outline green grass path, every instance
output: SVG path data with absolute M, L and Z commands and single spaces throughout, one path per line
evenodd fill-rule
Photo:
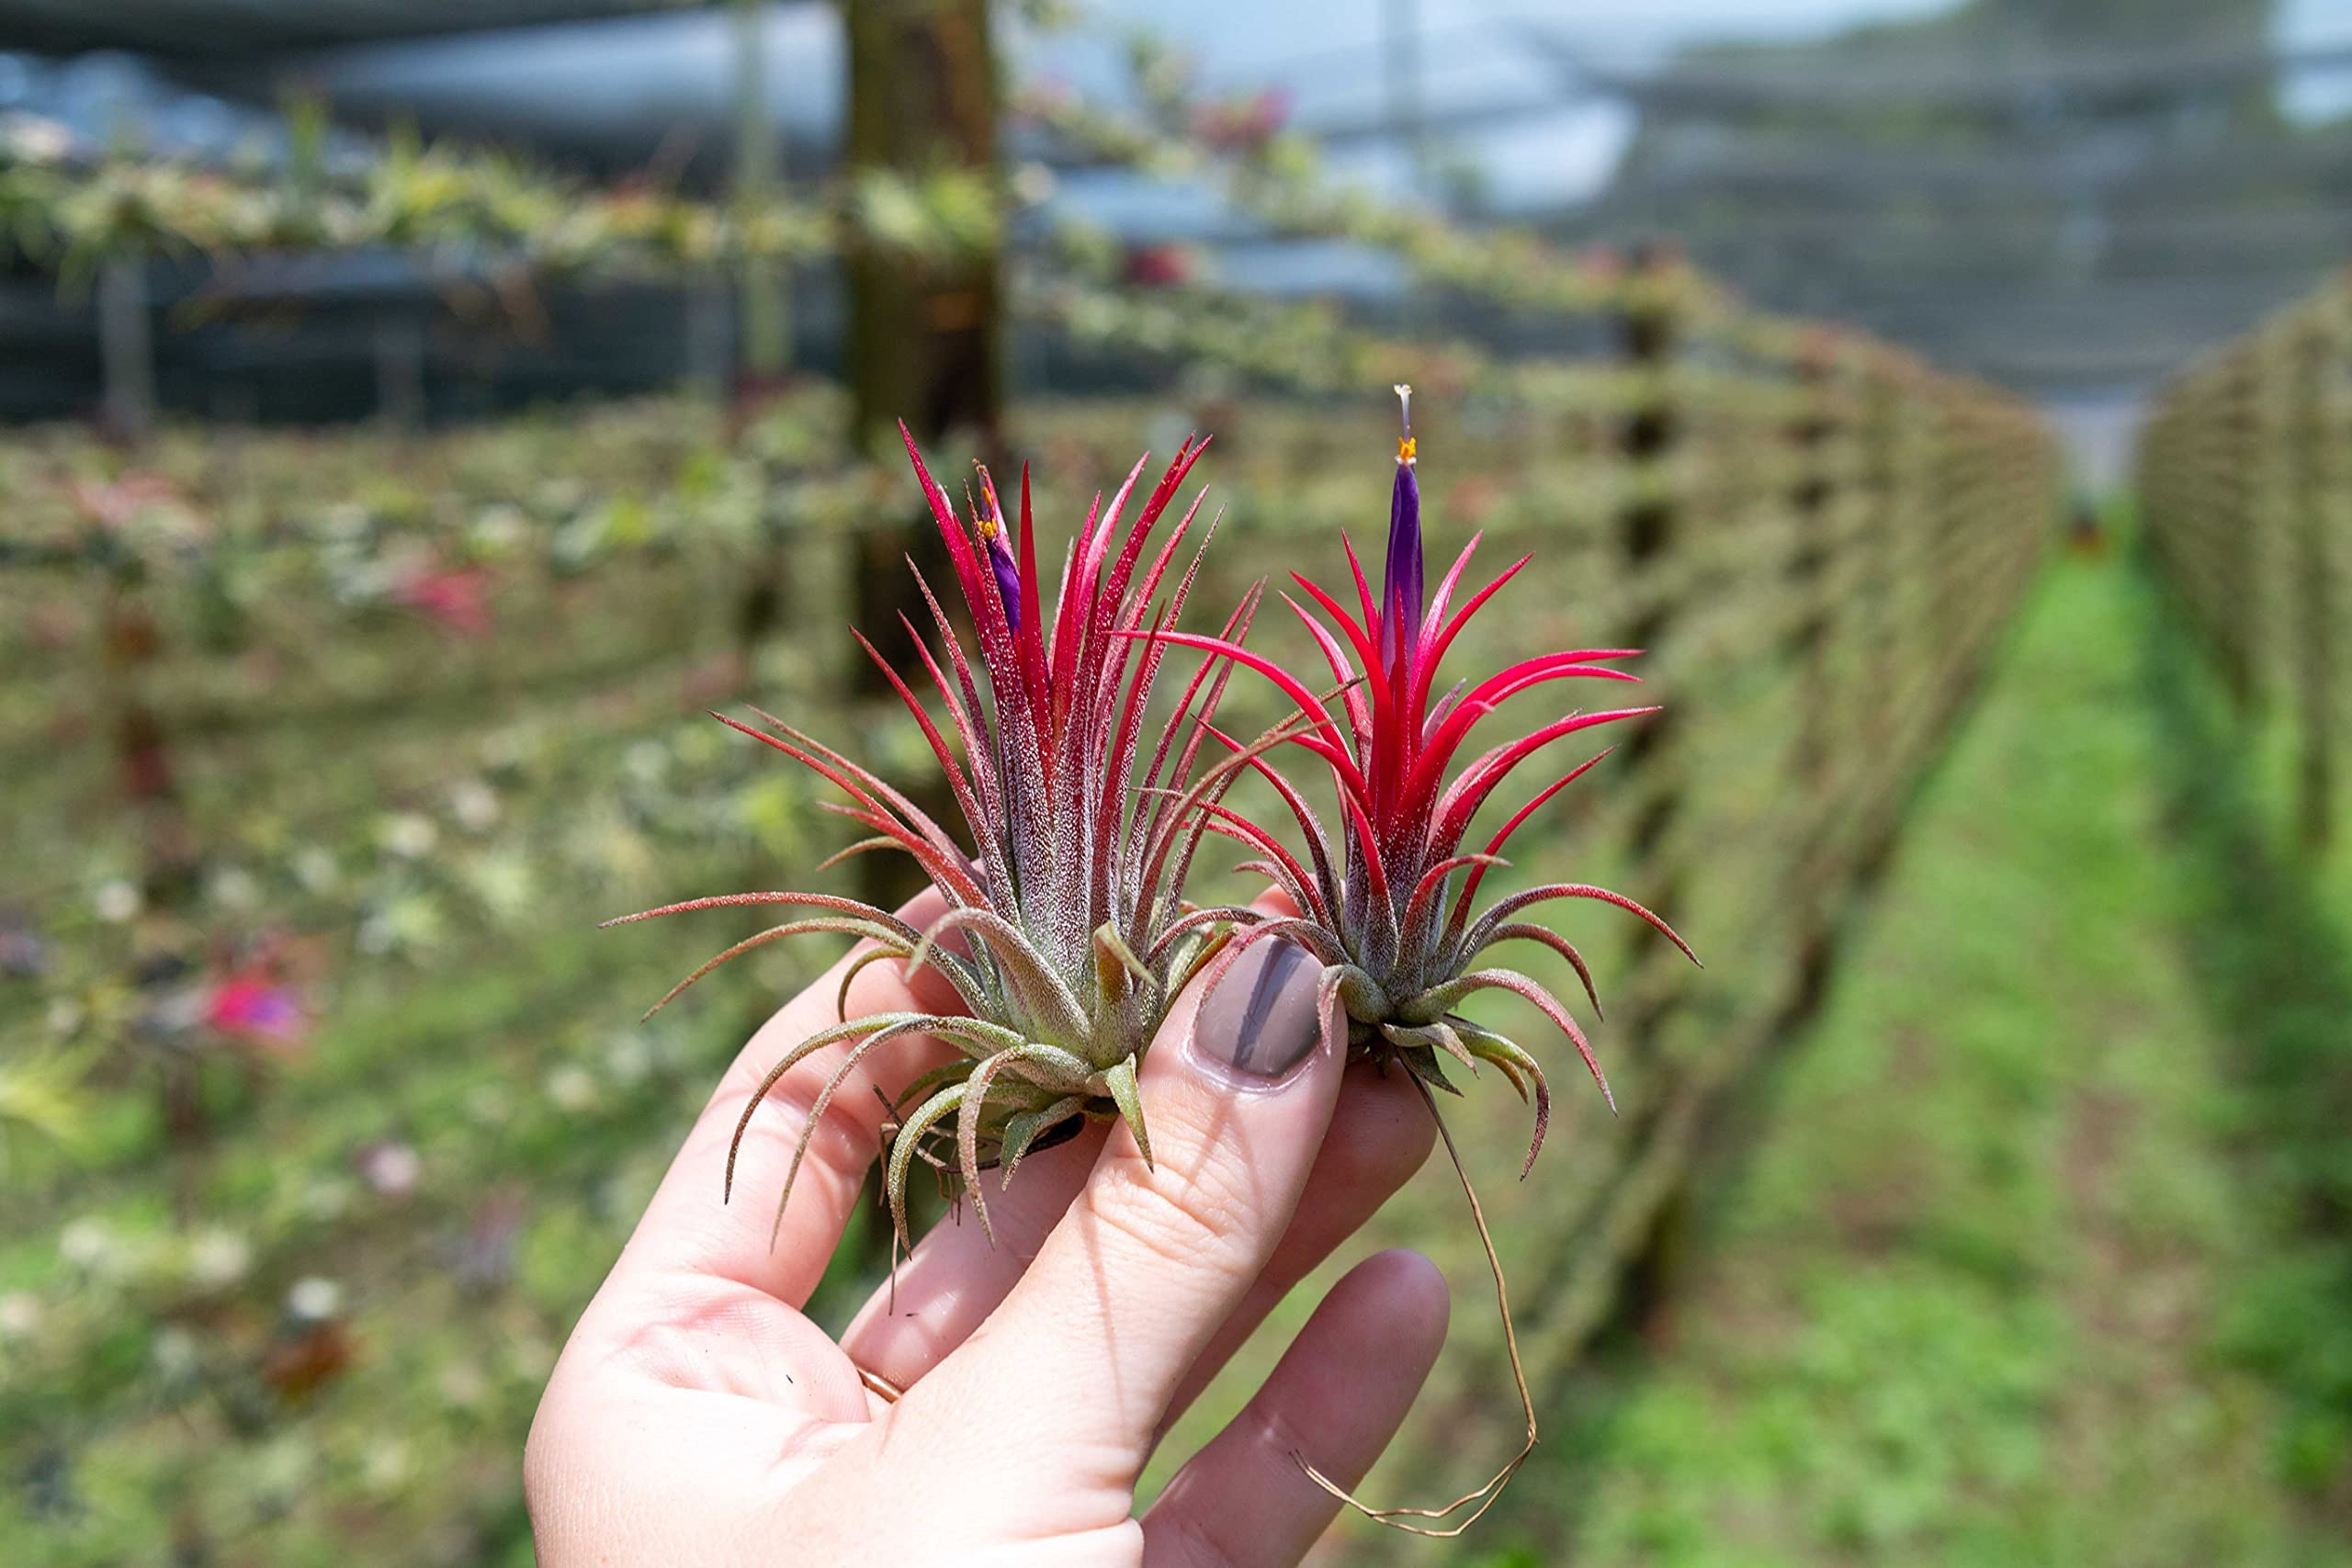
M 2198 684 L 2131 566 L 2064 561 L 2041 587 L 1957 750 L 1924 796 L 1889 878 L 1862 915 L 1826 1011 L 1773 1069 L 1743 1152 L 1724 1157 L 1699 1196 L 1702 1227 L 1666 1320 L 1587 1375 L 1487 1546 L 1487 1562 L 1664 1567 L 1860 1564 L 2317 1565 L 2349 1561 L 2323 1491 L 2344 1470 L 2341 1427 L 2310 1397 L 2316 1357 L 2346 1376 L 2341 1258 L 2262 1238 L 2296 1199 L 2293 1135 L 2265 1140 L 2263 1120 L 2308 1059 L 2231 1026 L 2204 936 L 2240 884 L 2207 832 L 2218 785 L 2192 779 Z M 2284 1064 L 2267 1090 L 2247 1077 L 2267 1055 Z

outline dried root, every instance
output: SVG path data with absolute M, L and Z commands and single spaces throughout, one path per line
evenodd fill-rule
M 1348 1507 L 1378 1523 L 1420 1537 L 1448 1540 L 1464 1534 L 1497 1500 L 1535 1449 L 1538 1438 L 1536 1412 L 1517 1343 L 1505 1274 L 1480 1204 L 1453 1138 L 1428 1085 L 1417 1075 L 1410 1077 L 1427 1105 L 1468 1203 L 1494 1281 L 1509 1359 L 1526 1427 L 1523 1446 L 1486 1483 L 1440 1507 L 1374 1507 L 1323 1473 L 1301 1453 L 1294 1451 L 1292 1458 L 1310 1480 Z M 1470 1512 L 1450 1526 L 1414 1522 L 1447 1519 L 1467 1508 Z

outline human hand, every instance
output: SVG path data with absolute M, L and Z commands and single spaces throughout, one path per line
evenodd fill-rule
M 1360 1226 L 1423 1160 L 1434 1137 L 1428 1111 L 1405 1077 L 1345 1064 L 1343 1021 L 1316 1010 L 1317 965 L 1295 947 L 1269 941 L 1247 949 L 1204 1001 L 1198 985 L 1177 998 L 1140 1075 L 1153 1167 L 1124 1127 L 1089 1124 L 1077 1139 L 1030 1155 L 1008 1189 L 989 1192 L 995 1243 L 952 1217 L 929 1232 L 836 1343 L 800 1312 L 840 1239 L 877 1145 L 885 1092 L 950 1055 L 927 1040 L 843 1082 L 814 1135 L 772 1247 L 769 1207 L 819 1088 L 842 1059 L 836 1045 L 788 1073 L 749 1124 L 735 1177 L 748 1201 L 718 1202 L 727 1143 L 769 1062 L 832 1021 L 842 965 L 789 1002 L 754 1036 L 724 1077 L 557 1364 L 526 1450 L 526 1492 L 542 1563 L 1007 1563 L 1295 1564 L 1306 1553 L 1338 1505 L 1299 1469 L 1301 1456 L 1344 1485 L 1357 1482 L 1402 1422 L 1443 1340 L 1447 1302 L 1442 1278 L 1415 1253 L 1371 1257 L 1335 1285 L 1247 1409 L 1197 1453 L 1139 1518 L 1134 1487 L 1160 1435 L 1284 1293 Z M 954 1008 L 939 976 L 868 964 L 850 986 L 850 1014 Z M 943 908 L 929 893 L 903 912 L 920 927 Z

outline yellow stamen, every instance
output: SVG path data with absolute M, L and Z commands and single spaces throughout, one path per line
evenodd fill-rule
M 1417 440 L 1409 435 L 1399 439 L 1397 457 L 1399 461 L 1408 464 L 1415 463 L 1417 456 Z
M 993 543 L 1001 528 L 1001 509 L 988 469 L 985 466 L 976 461 L 974 465 L 979 479 L 986 510 L 973 509 L 982 544 Z

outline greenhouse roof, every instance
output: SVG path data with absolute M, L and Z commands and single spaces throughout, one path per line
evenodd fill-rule
M 0 0 L 0 46 L 61 55 L 106 48 L 184 59 L 244 57 L 372 41 L 505 28 L 680 7 L 698 0 Z

